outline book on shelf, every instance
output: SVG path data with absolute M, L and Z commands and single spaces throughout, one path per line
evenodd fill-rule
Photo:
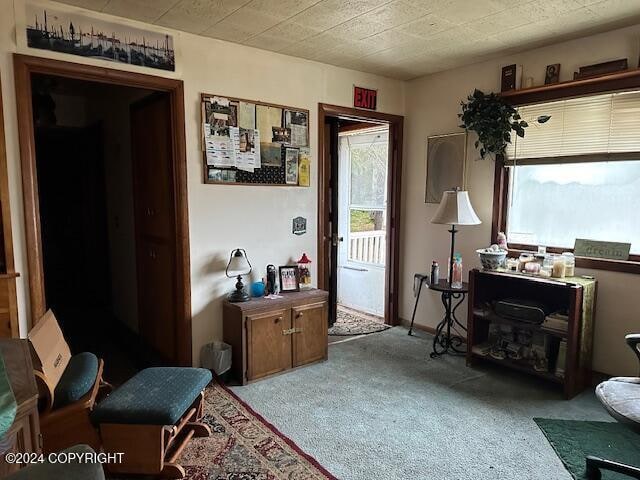
M 566 357 L 567 349 L 567 343 L 564 339 L 560 342 L 559 346 L 557 360 L 556 359 L 555 375 L 560 378 L 564 378 L 565 374 Z
M 542 324 L 542 328 L 550 331 L 562 333 L 567 333 L 568 329 L 568 316 L 557 312 L 546 316 Z

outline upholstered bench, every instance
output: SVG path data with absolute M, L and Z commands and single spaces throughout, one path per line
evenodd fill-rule
M 122 463 L 111 463 L 105 466 L 110 472 L 117 473 L 159 475 L 169 478 L 182 478 L 186 472 L 176 461 L 183 449 L 193 436 L 210 436 L 210 427 L 200 421 L 203 414 L 204 389 L 212 378 L 211 372 L 206 369 L 173 367 L 156 367 L 143 370 L 114 391 L 93 410 L 91 417 L 93 423 L 98 426 L 104 451 L 108 453 L 123 453 Z

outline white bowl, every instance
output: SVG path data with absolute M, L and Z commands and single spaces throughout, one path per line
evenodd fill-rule
M 487 270 L 494 270 L 504 265 L 506 257 L 508 252 L 504 250 L 492 251 L 488 251 L 485 249 L 479 249 L 475 251 L 479 256 L 483 268 Z

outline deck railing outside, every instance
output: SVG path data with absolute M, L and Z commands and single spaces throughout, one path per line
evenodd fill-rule
M 385 265 L 386 245 L 386 231 L 381 230 L 375 231 L 351 232 L 349 238 L 349 260 L 354 261 L 381 265 Z

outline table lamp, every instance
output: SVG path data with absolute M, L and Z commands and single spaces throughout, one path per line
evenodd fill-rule
M 241 302 L 248 301 L 250 298 L 249 294 L 244 290 L 244 285 L 242 281 L 242 276 L 251 273 L 252 269 L 251 265 L 248 260 L 245 249 L 237 248 L 232 250 L 228 264 L 226 268 L 226 275 L 230 278 L 237 277 L 236 290 L 227 295 L 230 302 Z
M 445 191 L 438 208 L 430 223 L 441 224 L 451 225 L 450 234 L 451 232 L 451 249 L 449 261 L 449 287 L 451 287 L 455 248 L 455 243 L 456 225 L 476 225 L 481 223 L 470 202 L 467 190 L 463 191 L 458 188 L 454 188 L 453 190 Z

